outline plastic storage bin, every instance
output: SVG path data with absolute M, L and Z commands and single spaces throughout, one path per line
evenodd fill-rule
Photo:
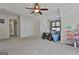
M 52 34 L 53 41 L 56 42 L 60 40 L 60 38 L 59 34 Z

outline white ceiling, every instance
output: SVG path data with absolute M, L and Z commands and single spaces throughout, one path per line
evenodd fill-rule
M 32 15 L 30 14 L 31 10 L 25 9 L 24 7 L 33 7 L 34 3 L 0 3 L 0 10 L 4 12 L 4 11 L 9 13 L 9 12 L 16 15 Z M 79 8 L 79 4 L 76 3 L 74 4 L 73 3 L 68 4 L 68 3 L 42 3 L 40 5 L 42 9 L 42 7 L 44 8 L 45 7 L 45 8 L 48 8 L 48 11 L 42 11 L 43 12 L 43 15 L 53 15 L 53 14 L 56 14 L 57 11 L 58 9 L 58 8 L 65 8 L 65 7 L 76 7 Z M 3 10 L 5 10 L 3 11 Z

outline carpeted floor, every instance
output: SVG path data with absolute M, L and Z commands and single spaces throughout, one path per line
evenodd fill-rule
M 56 42 L 56 43 L 51 41 L 45 40 L 44 40 L 41 38 L 32 37 L 30 38 L 19 39 L 15 38 L 11 38 L 8 40 L 1 40 L 0 43 L 0 52 L 8 52 L 8 55 L 75 55 L 79 54 L 79 48 L 75 48 L 70 46 L 68 46 L 65 44 L 59 43 L 61 42 Z

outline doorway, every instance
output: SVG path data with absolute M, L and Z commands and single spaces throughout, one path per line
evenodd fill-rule
M 13 37 L 17 37 L 17 21 L 12 19 L 9 19 L 9 38 Z

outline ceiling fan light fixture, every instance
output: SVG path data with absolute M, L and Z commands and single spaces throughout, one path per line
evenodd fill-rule
M 42 12 L 40 11 L 47 11 L 49 9 L 47 8 L 40 8 L 40 5 L 37 3 L 36 2 L 33 8 L 30 8 L 26 7 L 26 9 L 34 10 L 30 13 L 32 14 L 33 13 L 39 14 L 38 13 L 42 15 Z
M 39 10 L 34 10 L 36 14 L 37 12 L 38 14 Z
M 38 5 L 34 8 L 39 9 L 39 6 Z

